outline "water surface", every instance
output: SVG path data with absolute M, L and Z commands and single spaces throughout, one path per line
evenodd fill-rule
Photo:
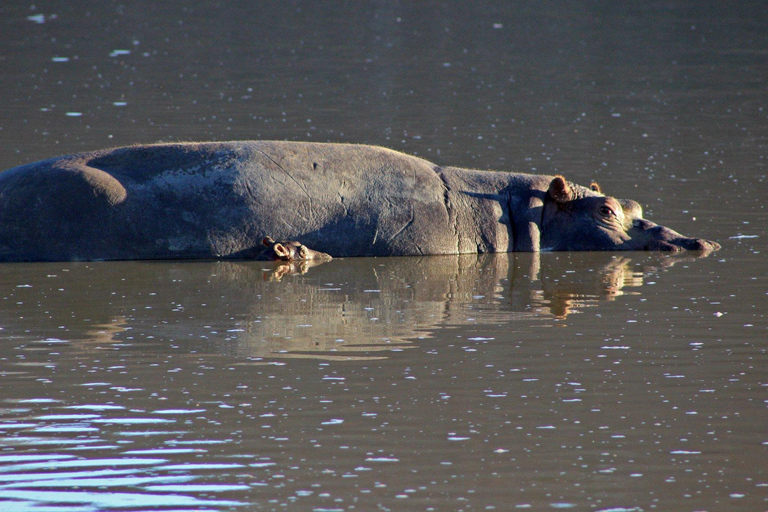
M 264 138 L 381 144 L 445 165 L 565 175 L 575 182 L 599 181 L 607 193 L 640 201 L 650 218 L 687 234 L 719 240 L 724 249 L 706 258 L 635 253 L 514 255 L 337 260 L 311 268 L 285 268 L 262 262 L 138 262 L 0 264 L 0 508 L 37 511 L 146 510 L 763 510 L 768 507 L 767 356 L 766 174 L 768 13 L 762 2 L 712 3 L 665 1 L 648 4 L 515 2 L 321 3 L 300 2 L 70 3 L 42 2 L 0 5 L 0 169 L 65 153 L 143 142 Z

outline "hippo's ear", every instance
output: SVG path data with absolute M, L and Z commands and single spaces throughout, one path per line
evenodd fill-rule
M 600 186 L 596 181 L 595 183 L 594 181 L 590 183 L 590 187 L 589 188 L 593 191 L 598 193 L 602 193 L 602 191 Z
M 276 255 L 281 258 L 286 258 L 290 256 L 290 253 L 288 249 L 281 244 L 279 243 L 275 243 L 272 248 Z
M 572 198 L 572 192 L 563 176 L 557 175 L 550 183 L 548 191 L 549 196 L 555 201 L 559 203 L 564 203 L 570 201 Z
M 262 244 L 267 247 L 269 247 L 276 242 L 272 238 L 268 236 L 262 239 Z

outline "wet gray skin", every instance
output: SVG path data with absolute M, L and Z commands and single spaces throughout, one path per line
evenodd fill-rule
M 306 258 L 325 253 L 338 257 L 449 254 L 520 251 L 693 250 L 706 253 L 720 248 L 716 242 L 688 237 L 642 218 L 642 209 L 637 202 L 604 196 L 598 186 L 584 187 L 566 181 L 563 177 L 442 167 L 422 159 L 376 146 L 268 141 L 142 145 L 62 156 L 0 172 L 0 261 L 50 261 L 140 259 L 255 258 L 262 252 L 264 236 L 296 242 L 282 243 L 290 258 L 303 259 L 301 246 L 311 247 Z

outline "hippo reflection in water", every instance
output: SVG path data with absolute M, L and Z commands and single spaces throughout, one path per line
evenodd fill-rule
M 349 258 L 339 265 L 313 266 L 311 279 L 282 278 L 284 265 L 253 264 L 249 261 L 208 261 L 193 265 L 173 261 L 158 266 L 139 261 L 98 267 L 97 273 L 90 264 L 66 264 L 66 272 L 55 271 L 57 278 L 40 281 L 41 270 L 34 265 L 0 265 L 0 283 L 37 283 L 16 293 L 26 305 L 49 304 L 52 295 L 60 288 L 78 300 L 63 301 L 42 315 L 20 314 L 17 300 L 0 301 L 4 340 L 44 339 L 61 335 L 61 325 L 71 325 L 67 339 L 81 340 L 67 348 L 69 354 L 87 354 L 107 348 L 110 343 L 132 343 L 149 338 L 159 343 L 184 341 L 185 349 L 200 355 L 210 353 L 277 359 L 309 357 L 327 359 L 365 359 L 387 357 L 432 337 L 440 330 L 468 325 L 473 332 L 485 332 L 484 326 L 508 326 L 509 331 L 546 328 L 575 315 L 604 313 L 605 304 L 626 294 L 643 296 L 646 278 L 653 283 L 664 281 L 667 267 L 692 260 L 687 254 L 582 252 L 563 255 L 552 253 L 473 254 L 402 258 Z M 235 318 L 244 329 L 215 329 L 225 318 Z M 165 305 L 178 303 L 182 297 L 184 305 L 183 316 L 174 316 Z M 136 294 L 141 290 L 155 290 L 152 296 Z M 89 322 L 72 322 L 72 318 L 89 318 Z M 506 346 L 516 335 L 499 343 Z
M 0 173 L 0 261 L 146 259 L 255 258 L 262 250 L 261 240 L 268 235 L 280 240 L 298 240 L 314 250 L 340 257 L 363 256 L 393 256 L 525 251 L 608 250 L 692 250 L 709 252 L 720 248 L 716 242 L 686 237 L 642 218 L 642 209 L 637 202 L 604 196 L 596 186 L 582 188 L 560 177 L 439 167 L 425 160 L 376 146 L 295 142 L 245 141 L 239 142 L 141 145 L 58 157 L 17 167 Z

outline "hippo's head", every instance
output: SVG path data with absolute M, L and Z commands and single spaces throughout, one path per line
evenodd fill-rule
M 266 237 L 261 241 L 265 247 L 262 251 L 256 258 L 257 260 L 268 261 L 287 261 L 310 260 L 331 260 L 331 256 L 325 253 L 313 250 L 296 241 L 283 241 L 277 242 L 270 237 Z
M 634 251 L 649 250 L 672 251 L 692 250 L 708 253 L 719 249 L 720 245 L 713 241 L 686 237 L 673 230 L 644 219 L 641 206 L 633 200 L 620 200 L 602 194 L 598 185 L 594 183 L 588 188 L 568 183 L 562 176 L 556 176 L 550 183 L 544 202 L 541 224 L 540 246 L 542 250 L 560 251 L 567 250 L 621 250 Z

